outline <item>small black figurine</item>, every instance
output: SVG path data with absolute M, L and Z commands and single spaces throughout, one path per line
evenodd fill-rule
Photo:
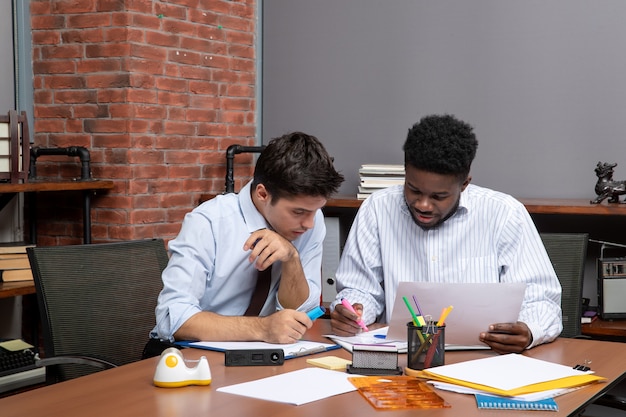
M 598 178 L 598 180 L 595 186 L 595 191 L 598 196 L 596 199 L 590 201 L 591 204 L 600 204 L 604 199 L 609 198 L 608 203 L 626 203 L 626 201 L 620 201 L 619 198 L 620 195 L 626 194 L 626 181 L 617 181 L 613 180 L 614 169 L 617 165 L 617 163 L 612 163 L 614 164 L 598 162 L 595 172 Z

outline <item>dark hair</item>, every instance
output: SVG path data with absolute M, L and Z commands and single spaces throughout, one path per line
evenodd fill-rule
M 283 197 L 300 195 L 329 197 L 336 192 L 345 178 L 335 170 L 332 159 L 328 154 L 321 142 L 316 137 L 300 132 L 294 132 L 271 140 L 258 158 L 255 169 L 252 187 L 263 184 L 272 197 L 273 204 Z
M 409 130 L 403 149 L 405 154 L 405 163 L 418 169 L 439 174 L 450 175 L 456 175 L 460 180 L 464 180 L 469 174 L 472 162 L 475 157 L 478 144 L 472 126 L 449 115 L 431 115 L 424 117 Z

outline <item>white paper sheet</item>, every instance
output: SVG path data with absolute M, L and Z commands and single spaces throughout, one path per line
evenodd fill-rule
M 398 288 L 389 325 L 388 337 L 392 339 L 407 339 L 407 329 L 406 324 L 413 320 L 402 298 L 405 295 L 413 305 L 413 296 L 415 294 L 424 316 L 430 315 L 434 321 L 438 320 L 443 308 L 452 305 L 453 309 L 445 321 L 446 327 L 445 334 L 446 350 L 453 350 L 455 345 L 459 345 L 465 348 L 483 348 L 488 347 L 478 340 L 479 333 L 487 331 L 490 324 L 504 322 L 517 322 L 526 287 L 525 283 L 453 283 L 400 282 Z
M 248 382 L 218 388 L 217 391 L 270 401 L 299 405 L 357 390 L 346 378 L 358 376 L 341 372 L 319 368 L 306 368 L 300 370 Z
M 537 359 L 518 354 L 513 353 L 457 363 L 428 369 L 429 373 L 507 391 L 526 386 L 573 376 L 578 376 L 586 373 L 567 366 Z

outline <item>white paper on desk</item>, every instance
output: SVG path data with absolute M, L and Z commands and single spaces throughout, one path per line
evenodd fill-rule
M 414 294 L 420 305 L 423 315 L 430 315 L 435 322 L 439 319 L 443 308 L 453 305 L 453 309 L 445 320 L 446 328 L 445 332 L 446 350 L 453 350 L 455 346 L 467 349 L 480 348 L 489 348 L 478 340 L 479 333 L 486 331 L 491 323 L 517 322 L 526 289 L 526 283 L 440 283 L 418 282 L 399 282 L 389 326 L 388 337 L 392 339 L 407 338 L 407 322 L 412 321 L 411 316 L 402 298 L 405 295 L 412 304 Z
M 307 368 L 249 382 L 217 388 L 217 391 L 259 399 L 296 405 L 300 405 L 356 390 L 355 386 L 348 381 L 348 377 L 355 377 L 355 375 L 319 368 Z
M 513 353 L 468 361 L 427 369 L 428 373 L 434 376 L 441 376 L 506 391 L 526 386 L 573 376 L 579 376 L 586 373 L 571 367 Z
M 332 340 L 350 352 L 353 352 L 353 345 L 358 344 L 367 344 L 372 345 L 379 344 L 390 345 L 394 346 L 398 349 L 398 353 L 407 353 L 407 338 L 405 333 L 404 338 L 395 340 L 389 339 L 388 337 L 382 338 L 376 336 L 386 336 L 389 328 L 385 327 L 366 332 L 362 332 L 354 336 L 338 336 L 333 334 L 323 335 Z
M 224 351 L 229 350 L 252 349 L 283 349 L 285 358 L 286 359 L 317 353 L 339 348 L 337 345 L 311 341 L 301 340 L 292 344 L 274 344 L 263 342 L 193 342 L 185 343 L 185 346 L 211 350 Z

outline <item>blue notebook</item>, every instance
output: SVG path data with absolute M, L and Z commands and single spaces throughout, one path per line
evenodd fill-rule
M 477 405 L 479 409 L 519 410 L 555 411 L 558 411 L 558 406 L 556 402 L 553 398 L 531 401 L 516 400 L 511 398 L 481 394 L 475 394 Z

